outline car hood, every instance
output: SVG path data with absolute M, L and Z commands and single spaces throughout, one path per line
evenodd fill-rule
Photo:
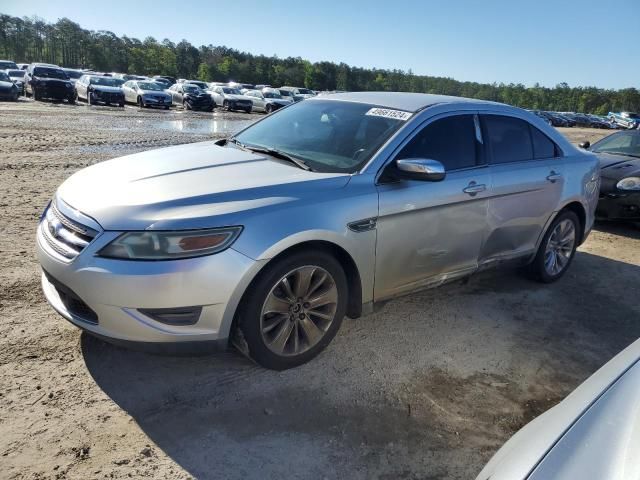
M 640 340 L 637 340 L 613 358 L 566 397 L 562 402 L 536 418 L 520 430 L 499 449 L 475 480 L 517 480 L 551 478 L 558 480 L 588 478 L 638 478 L 638 476 L 588 475 L 572 475 L 576 470 L 568 470 L 569 476 L 563 475 L 564 471 L 558 470 L 555 475 L 530 477 L 538 465 L 544 462 L 546 457 L 553 453 L 554 446 L 559 446 L 567 435 L 571 435 L 573 429 L 579 426 L 582 418 L 587 419 L 591 413 L 595 414 L 592 420 L 598 417 L 605 423 L 612 419 L 598 411 L 600 402 L 609 403 L 608 395 L 613 392 L 616 397 L 623 401 L 616 406 L 621 409 L 619 420 L 636 423 L 640 409 L 638 394 L 640 390 L 637 376 L 638 372 L 627 378 L 626 374 L 636 370 L 640 356 Z M 598 443 L 592 435 L 581 439 L 584 447 L 595 446 L 596 442 L 601 447 L 603 442 L 608 440 L 619 445 L 625 441 L 624 436 L 630 431 L 625 427 L 619 430 L 620 438 L 608 433 Z M 637 453 L 638 440 L 638 427 L 633 425 L 633 438 L 629 437 L 628 452 Z M 616 391 L 617 384 L 624 385 L 628 379 L 635 390 L 635 394 L 628 394 L 629 387 Z M 573 451 L 562 448 L 562 452 L 570 462 L 573 457 Z M 599 461 L 597 450 L 591 450 L 594 462 Z M 625 394 L 628 398 L 628 404 L 623 406 L 624 398 Z
M 290 101 L 282 99 L 266 99 L 268 103 L 273 103 L 281 105 L 288 105 L 292 103 L 292 101 Z
M 0 88 L 3 89 L 10 89 L 14 86 L 14 82 L 0 81 Z
M 220 147 L 211 141 L 148 151 L 118 158 L 93 165 L 74 174 L 60 186 L 56 195 L 58 199 L 94 219 L 106 230 L 138 230 L 151 229 L 164 230 L 198 228 L 241 224 L 246 215 L 265 209 L 277 208 L 284 203 L 302 201 L 327 190 L 343 188 L 350 180 L 350 175 L 310 172 L 267 157 L 231 147 Z
M 171 95 L 164 91 L 150 90 L 140 90 L 140 92 L 144 95 L 160 95 L 169 96 Z
M 109 93 L 122 93 L 122 89 L 120 87 L 116 87 L 100 85 L 91 85 L 91 88 L 96 91 L 104 92 Z
M 249 97 L 242 95 L 229 94 L 225 94 L 224 98 L 226 99 L 233 100 L 244 100 L 251 101 L 250 97 Z
M 640 158 L 639 158 L 616 154 L 602 153 L 596 153 L 600 163 L 601 173 L 601 177 L 616 180 L 631 176 L 640 176 Z
M 593 478 L 602 479 L 640 478 L 640 463 L 637 456 L 640 449 L 640 364 L 636 363 L 603 395 L 587 411 L 568 431 L 545 457 L 532 473 L 529 480 L 543 480 L 548 479 L 567 480 Z

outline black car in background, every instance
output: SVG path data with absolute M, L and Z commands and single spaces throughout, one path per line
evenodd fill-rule
M 596 154 L 600 161 L 601 173 L 601 182 L 600 195 L 596 215 L 599 219 L 640 221 L 640 130 L 628 130 L 614 133 L 591 145 L 587 141 L 579 145 Z
M 36 100 L 50 99 L 59 100 L 66 100 L 70 103 L 75 103 L 75 92 L 74 87 L 68 76 L 60 67 L 54 65 L 34 63 L 36 64 L 30 64 L 25 73 L 25 92 L 26 96 L 32 96 Z
M 76 100 L 82 99 L 86 100 L 88 105 L 100 103 L 107 105 L 114 104 L 124 108 L 125 103 L 125 99 L 122 87 L 124 80 L 116 78 L 97 75 L 82 75 L 75 84 Z
M 167 93 L 171 94 L 173 103 L 178 104 L 182 104 L 185 109 L 190 110 L 197 110 L 214 111 L 214 105 L 213 100 L 210 95 L 196 85 L 187 83 L 177 83 L 167 90 Z
M 17 101 L 20 94 L 18 86 L 16 85 L 5 71 L 0 71 L 0 99 L 10 100 Z

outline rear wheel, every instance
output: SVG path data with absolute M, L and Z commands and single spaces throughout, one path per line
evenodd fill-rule
M 226 100 L 224 100 L 223 105 L 223 109 L 227 111 L 230 111 L 230 105 L 228 101 Z
M 556 281 L 564 275 L 572 262 L 577 247 L 581 229 L 579 220 L 576 214 L 570 211 L 563 211 L 554 220 L 544 236 L 534 260 L 529 267 L 532 274 L 540 281 L 546 283 L 550 283 Z
M 34 100 L 39 101 L 41 100 L 41 96 L 37 89 L 35 88 L 33 88 L 33 94 Z
M 191 110 L 191 106 L 189 104 L 185 99 L 183 102 L 183 108 L 186 110 Z
M 145 107 L 145 104 L 143 99 L 141 98 L 143 97 L 138 97 L 137 102 L 138 107 L 143 108 Z
M 273 108 L 271 104 L 268 104 L 267 106 L 266 104 L 265 111 L 268 115 L 269 114 L 273 111 Z
M 269 369 L 282 370 L 303 364 L 316 356 L 331 342 L 338 330 L 346 311 L 346 302 L 348 291 L 346 275 L 335 258 L 323 251 L 297 253 L 282 259 L 267 268 L 247 292 L 239 313 L 238 324 L 248 347 L 248 355 L 259 364 Z

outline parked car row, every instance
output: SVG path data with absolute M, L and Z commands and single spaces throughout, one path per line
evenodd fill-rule
M 611 112 L 606 116 L 597 115 L 572 112 L 558 112 L 535 110 L 529 110 L 533 113 L 554 127 L 575 127 L 573 126 L 606 129 L 631 128 L 636 128 L 640 123 L 640 116 L 630 112 L 623 112 L 619 114 L 615 114 Z
M 73 103 L 79 100 L 92 104 L 117 105 L 122 107 L 127 103 L 135 104 L 142 108 L 147 107 L 156 107 L 168 109 L 175 105 L 188 110 L 212 111 L 218 107 L 230 111 L 258 112 L 269 113 L 289 104 L 313 97 L 317 93 L 305 88 L 286 86 L 275 88 L 269 85 L 257 85 L 234 82 L 209 82 L 158 75 L 151 77 L 113 72 L 97 72 L 89 70 L 72 69 L 44 63 L 22 64 L 18 65 L 10 61 L 0 60 L 0 67 L 6 69 L 4 84 L 0 90 L 0 98 L 16 99 L 21 95 L 32 96 L 37 100 L 49 99 L 66 101 Z

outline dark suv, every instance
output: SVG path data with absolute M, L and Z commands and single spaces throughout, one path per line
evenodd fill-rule
M 33 63 L 29 65 L 26 71 L 24 79 L 24 87 L 26 96 L 32 96 L 36 100 L 50 99 L 59 100 L 66 100 L 70 103 L 75 103 L 75 92 L 73 84 L 67 74 L 59 67 L 54 65 Z

